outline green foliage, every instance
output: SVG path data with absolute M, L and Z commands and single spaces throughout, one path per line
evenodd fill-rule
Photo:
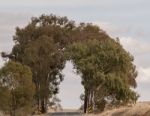
M 35 90 L 34 85 L 32 81 L 32 74 L 30 68 L 26 66 L 19 63 L 17 63 L 9 61 L 10 62 L 5 63 L 4 67 L 1 68 L 0 71 L 0 108 L 3 112 L 8 113 L 13 116 L 18 115 L 18 116 L 20 115 L 16 113 L 23 112 L 26 114 L 24 116 L 28 114 L 29 113 L 31 113 L 32 109 L 33 102 L 34 88 Z
M 66 53 L 70 55 L 70 60 L 72 60 L 76 69 L 78 74 L 79 72 L 82 76 L 82 83 L 87 91 L 87 93 L 90 97 L 91 92 L 94 91 L 95 100 L 96 103 L 100 103 L 104 101 L 105 100 L 111 100 L 112 103 L 117 102 L 121 102 L 119 103 L 126 102 L 131 102 L 136 100 L 134 98 L 138 95 L 130 88 L 132 87 L 136 87 L 136 83 L 135 79 L 137 75 L 137 73 L 133 64 L 133 58 L 129 53 L 125 51 L 118 41 L 116 41 L 112 39 L 109 39 L 101 41 L 95 40 L 90 40 L 86 42 L 80 43 L 75 43 L 72 45 L 68 47 L 68 51 Z
M 59 85 L 63 78 L 61 71 L 64 67 L 66 60 L 72 60 L 77 71 L 78 74 L 79 72 L 82 76 L 82 83 L 85 89 L 84 104 L 84 110 L 90 105 L 94 108 L 94 106 L 101 109 L 104 109 L 106 103 L 110 100 L 113 104 L 116 103 L 123 103 L 137 100 L 137 95 L 131 88 L 137 87 L 135 79 L 137 75 L 136 68 L 133 64 L 133 56 L 130 55 L 130 53 L 126 52 L 120 44 L 118 40 L 114 40 L 109 37 L 106 33 L 97 26 L 90 23 L 83 23 L 77 24 L 73 21 L 66 18 L 68 17 L 61 17 L 53 15 L 42 15 L 39 17 L 33 17 L 29 24 L 23 28 L 16 27 L 16 33 L 14 39 L 15 44 L 10 54 L 2 53 L 2 57 L 7 58 L 11 61 L 15 61 L 25 65 L 29 66 L 33 74 L 32 79 L 35 85 L 35 95 L 36 105 L 38 106 L 38 110 L 42 110 L 43 114 L 46 110 L 46 108 L 50 98 L 57 94 L 59 89 Z M 2 96 L 9 96 L 9 91 L 1 92 L 8 89 L 2 85 L 2 89 L 0 90 Z M 8 81 L 7 84 L 11 87 L 13 87 L 12 83 L 16 84 L 18 78 L 15 78 L 15 80 Z M 10 99 L 6 97 L 1 99 L 3 101 L 7 101 L 7 99 Z M 15 77 L 19 77 L 17 74 Z M 17 71 L 21 69 L 15 70 Z M 18 99 L 22 97 L 20 96 Z

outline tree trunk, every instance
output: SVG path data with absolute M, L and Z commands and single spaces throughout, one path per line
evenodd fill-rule
M 89 91 L 85 90 L 85 94 L 84 105 L 84 113 L 87 113 L 88 103 L 88 92 Z
M 11 107 L 10 116 L 15 116 L 16 114 L 16 101 L 15 96 L 13 92 L 13 89 L 11 92 L 12 97 L 12 101 L 10 102 L 12 102 Z
M 41 102 L 41 113 L 46 113 L 46 110 L 44 98 Z
M 92 112 L 94 109 L 94 91 L 92 89 L 90 92 L 89 104 L 91 107 Z
M 87 109 L 87 95 L 85 95 L 84 104 L 84 113 L 86 113 Z
M 40 110 L 40 100 L 38 96 L 37 98 L 37 107 L 38 113 Z

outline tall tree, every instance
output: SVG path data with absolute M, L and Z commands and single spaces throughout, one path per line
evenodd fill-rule
M 7 113 L 11 115 L 12 116 L 18 116 L 20 115 L 25 116 L 32 112 L 33 103 L 33 99 L 35 87 L 33 82 L 32 81 L 32 73 L 29 67 L 26 66 L 19 63 L 11 62 L 7 62 L 0 70 L 0 106 L 0 110 L 1 110 L 7 114 Z
M 41 36 L 41 37 L 37 39 L 38 40 L 32 42 L 27 45 L 23 55 L 22 60 L 29 66 L 30 66 L 35 77 L 33 79 L 34 83 L 35 81 L 36 89 L 37 93 L 36 94 L 38 105 L 42 107 L 42 112 L 46 112 L 45 111 L 48 101 L 48 99 L 58 92 L 58 86 L 59 84 L 62 80 L 63 79 L 60 70 L 61 69 L 63 68 L 62 63 L 64 62 L 63 58 L 63 54 L 58 49 L 58 45 L 55 45 L 54 41 L 53 43 L 53 39 L 47 36 Z
M 110 101 L 114 104 L 115 103 L 125 103 L 134 101 L 137 97 L 137 94 L 130 88 L 132 87 L 136 87 L 136 83 L 135 79 L 137 75 L 137 73 L 133 64 L 133 58 L 130 54 L 130 53 L 126 52 L 120 44 L 119 42 L 112 39 L 107 39 L 102 41 L 94 40 L 90 40 L 80 43 L 73 43 L 75 44 L 69 46 L 67 54 L 68 53 L 71 60 L 73 61 L 75 68 L 77 68 L 77 72 L 81 74 L 82 76 L 82 83 L 85 89 L 85 98 L 84 109 L 86 113 L 86 111 L 89 105 L 94 108 L 100 109 L 99 107 L 103 106 L 102 111 L 105 106 L 105 104 L 108 100 Z

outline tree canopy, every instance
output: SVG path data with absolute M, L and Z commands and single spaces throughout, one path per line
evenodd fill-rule
M 137 73 L 133 64 L 133 56 L 130 55 L 130 53 L 126 52 L 120 44 L 119 41 L 116 41 L 110 38 L 102 41 L 94 40 L 89 40 L 83 43 L 75 43 L 69 46 L 67 52 L 69 55 L 70 60 L 74 63 L 74 67 L 77 69 L 77 73 L 80 73 L 82 76 L 82 83 L 85 89 L 85 93 L 88 98 L 88 105 L 96 105 L 93 107 L 97 107 L 99 103 L 104 102 L 111 101 L 113 104 L 117 102 L 120 103 L 131 102 L 137 99 L 137 94 L 130 88 L 132 87 L 136 87 L 136 83 L 135 79 L 137 75 Z
M 132 91 L 131 87 L 136 87 L 136 83 L 135 79 L 137 75 L 135 67 L 133 63 L 133 57 L 127 52 L 123 48 L 118 41 L 113 39 L 104 31 L 99 27 L 90 23 L 84 23 L 76 24 L 75 21 L 70 20 L 66 17 L 62 17 L 51 14 L 52 15 L 42 15 L 39 17 L 33 17 L 27 26 L 23 28 L 17 27 L 15 36 L 13 38 L 15 44 L 10 54 L 2 53 L 2 56 L 12 61 L 18 62 L 29 67 L 32 72 L 32 79 L 35 85 L 35 94 L 34 96 L 38 110 L 41 110 L 42 113 L 46 112 L 46 108 L 50 98 L 59 92 L 59 83 L 63 80 L 63 76 L 61 72 L 64 67 L 66 60 L 72 60 L 73 63 L 78 73 L 82 74 L 82 83 L 85 89 L 85 98 L 84 107 L 85 111 L 89 105 L 92 105 L 93 109 L 101 104 L 106 104 L 104 103 L 108 101 L 105 99 L 111 99 L 112 102 L 126 102 L 133 101 L 136 97 L 136 92 Z

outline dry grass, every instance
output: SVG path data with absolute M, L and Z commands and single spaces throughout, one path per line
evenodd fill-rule
M 83 115 L 86 116 L 150 116 L 150 102 L 140 102 L 132 106 L 126 106 L 110 110 L 107 110 L 100 114 L 93 114 Z M 47 116 L 45 115 L 35 115 L 38 116 Z M 72 110 L 66 110 L 70 112 Z
M 99 114 L 90 114 L 85 116 L 150 116 L 150 102 L 140 102 L 138 103 L 133 106 L 127 106 L 114 109 L 105 111 L 103 113 Z

